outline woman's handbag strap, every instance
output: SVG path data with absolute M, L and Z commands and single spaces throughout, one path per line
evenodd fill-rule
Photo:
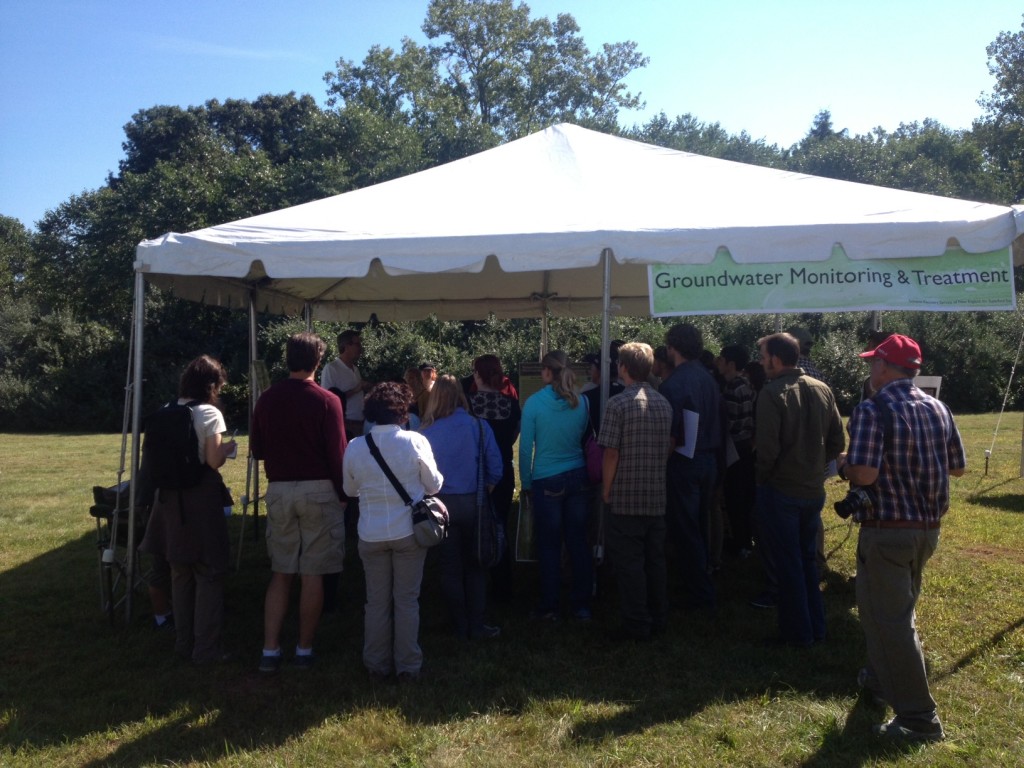
M 407 506 L 413 506 L 413 501 L 384 459 L 374 441 L 371 434 L 367 434 L 365 438 L 371 453 L 402 499 Z

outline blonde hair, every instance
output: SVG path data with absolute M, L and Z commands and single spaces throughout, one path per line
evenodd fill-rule
M 626 370 L 630 378 L 636 382 L 641 382 L 646 380 L 650 374 L 654 358 L 654 352 L 650 345 L 640 342 L 633 342 L 622 345 L 618 351 L 618 361 Z
M 573 410 L 579 405 L 579 398 L 575 391 L 575 376 L 568 362 L 567 356 L 560 350 L 553 350 L 545 355 L 541 362 L 542 366 L 548 368 L 552 375 L 552 389 L 557 396 L 567 401 Z
M 459 406 L 468 411 L 468 405 L 460 381 L 454 376 L 447 373 L 438 378 L 430 392 L 426 409 L 426 413 L 422 416 L 421 428 L 426 427 L 441 419 L 445 418 L 453 414 Z

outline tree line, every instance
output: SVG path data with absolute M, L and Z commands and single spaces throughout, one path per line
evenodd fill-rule
M 626 125 L 623 114 L 644 104 L 626 85 L 630 73 L 650 64 L 634 42 L 607 43 L 592 51 L 571 14 L 535 18 L 525 4 L 507 0 L 430 0 L 422 28 L 427 45 L 405 38 L 399 50 L 374 45 L 360 62 L 341 58 L 325 76 L 325 107 L 308 94 L 268 94 L 253 100 L 211 100 L 198 107 L 157 106 L 137 111 L 125 127 L 124 157 L 100 187 L 73 196 L 45 214 L 32 231 L 12 217 L 0 216 L 0 422 L 9 430 L 115 430 L 121 425 L 131 323 L 134 251 L 138 242 L 172 231 L 184 232 L 335 195 L 458 159 L 563 121 L 653 144 L 725 159 L 858 182 L 1001 204 L 1024 200 L 1024 30 L 1002 32 L 986 49 L 994 88 L 978 103 L 982 111 L 969 130 L 951 130 L 930 119 L 856 135 L 835 127 L 828 111 L 820 111 L 799 143 L 784 148 L 685 114 L 670 118 L 663 112 L 642 124 Z M 1015 313 L 891 313 L 883 315 L 883 327 L 921 339 L 930 371 L 944 375 L 943 397 L 958 411 L 977 412 L 1000 407 L 1016 354 L 1022 324 Z M 203 351 L 223 359 L 232 375 L 228 407 L 245 409 L 248 320 L 237 312 L 179 301 L 150 286 L 146 292 L 145 369 L 147 408 L 170 396 L 183 363 Z M 513 371 L 520 361 L 538 359 L 540 323 L 491 319 L 460 323 L 425 321 L 365 326 L 363 368 L 370 379 L 397 376 L 405 366 L 427 359 L 454 373 L 466 373 L 474 355 L 494 351 Z M 850 405 L 863 374 L 855 359 L 871 324 L 865 312 L 784 317 L 780 323 L 807 325 L 819 341 L 815 357 L 830 370 L 841 404 Z M 749 344 L 776 326 L 774 316 L 726 316 L 693 319 L 705 331 L 708 347 L 735 342 Z M 578 357 L 599 347 L 597 318 L 551 319 L 551 343 Z M 280 370 L 280 343 L 299 321 L 289 318 L 261 317 L 261 344 L 274 370 Z M 612 337 L 660 343 L 666 323 L 648 318 L 615 318 Z M 1012 407 L 1024 407 L 1024 388 L 1015 384 L 1008 397 Z M 324 325 L 316 328 L 330 341 L 340 328 Z

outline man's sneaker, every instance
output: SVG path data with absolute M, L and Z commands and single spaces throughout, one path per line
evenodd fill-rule
M 163 631 L 174 630 L 175 626 L 173 614 L 167 614 L 163 619 L 162 624 L 155 615 L 152 624 L 154 630 Z
M 768 609 L 773 609 L 777 607 L 778 602 L 776 594 L 765 590 L 750 601 L 750 605 L 757 608 Z
M 913 727 L 907 726 L 898 716 L 886 723 L 873 726 L 873 731 L 876 736 L 890 740 L 906 742 L 935 742 L 942 741 L 945 735 L 940 723 L 915 723 Z
M 310 654 L 300 655 L 293 656 L 292 665 L 295 669 L 305 670 L 312 668 L 315 662 L 315 656 L 311 652 Z
M 263 654 L 258 668 L 260 673 L 274 673 L 279 670 L 282 662 L 282 654 L 270 655 Z

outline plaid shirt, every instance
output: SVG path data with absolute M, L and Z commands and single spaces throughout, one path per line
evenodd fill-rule
M 877 483 L 866 489 L 875 508 L 866 515 L 857 512 L 853 518 L 860 523 L 871 519 L 925 522 L 936 522 L 949 508 L 949 471 L 966 468 L 966 458 L 961 438 L 947 406 L 914 386 L 912 379 L 904 378 L 888 383 L 874 398 L 861 402 L 854 410 L 848 425 L 850 444 L 847 460 L 848 464 L 879 468 Z M 889 417 L 878 409 L 880 405 L 892 410 L 891 435 L 887 441 L 883 436 L 883 420 Z M 892 447 L 886 451 L 886 441 Z
M 723 392 L 723 398 L 729 433 L 734 442 L 741 442 L 750 440 L 753 436 L 754 428 L 754 409 L 755 395 L 747 379 L 743 375 L 738 375 L 726 383 Z
M 639 516 L 656 516 L 665 514 L 666 498 L 666 471 L 670 445 L 670 435 L 673 413 L 670 403 L 647 383 L 632 383 L 621 393 L 608 399 L 598 439 L 599 445 L 619 450 L 619 461 L 611 488 L 611 513 Z
M 801 355 L 798 359 L 797 363 L 797 367 L 802 369 L 805 375 L 809 376 L 829 384 L 830 383 L 826 376 L 820 371 L 809 357 Z

